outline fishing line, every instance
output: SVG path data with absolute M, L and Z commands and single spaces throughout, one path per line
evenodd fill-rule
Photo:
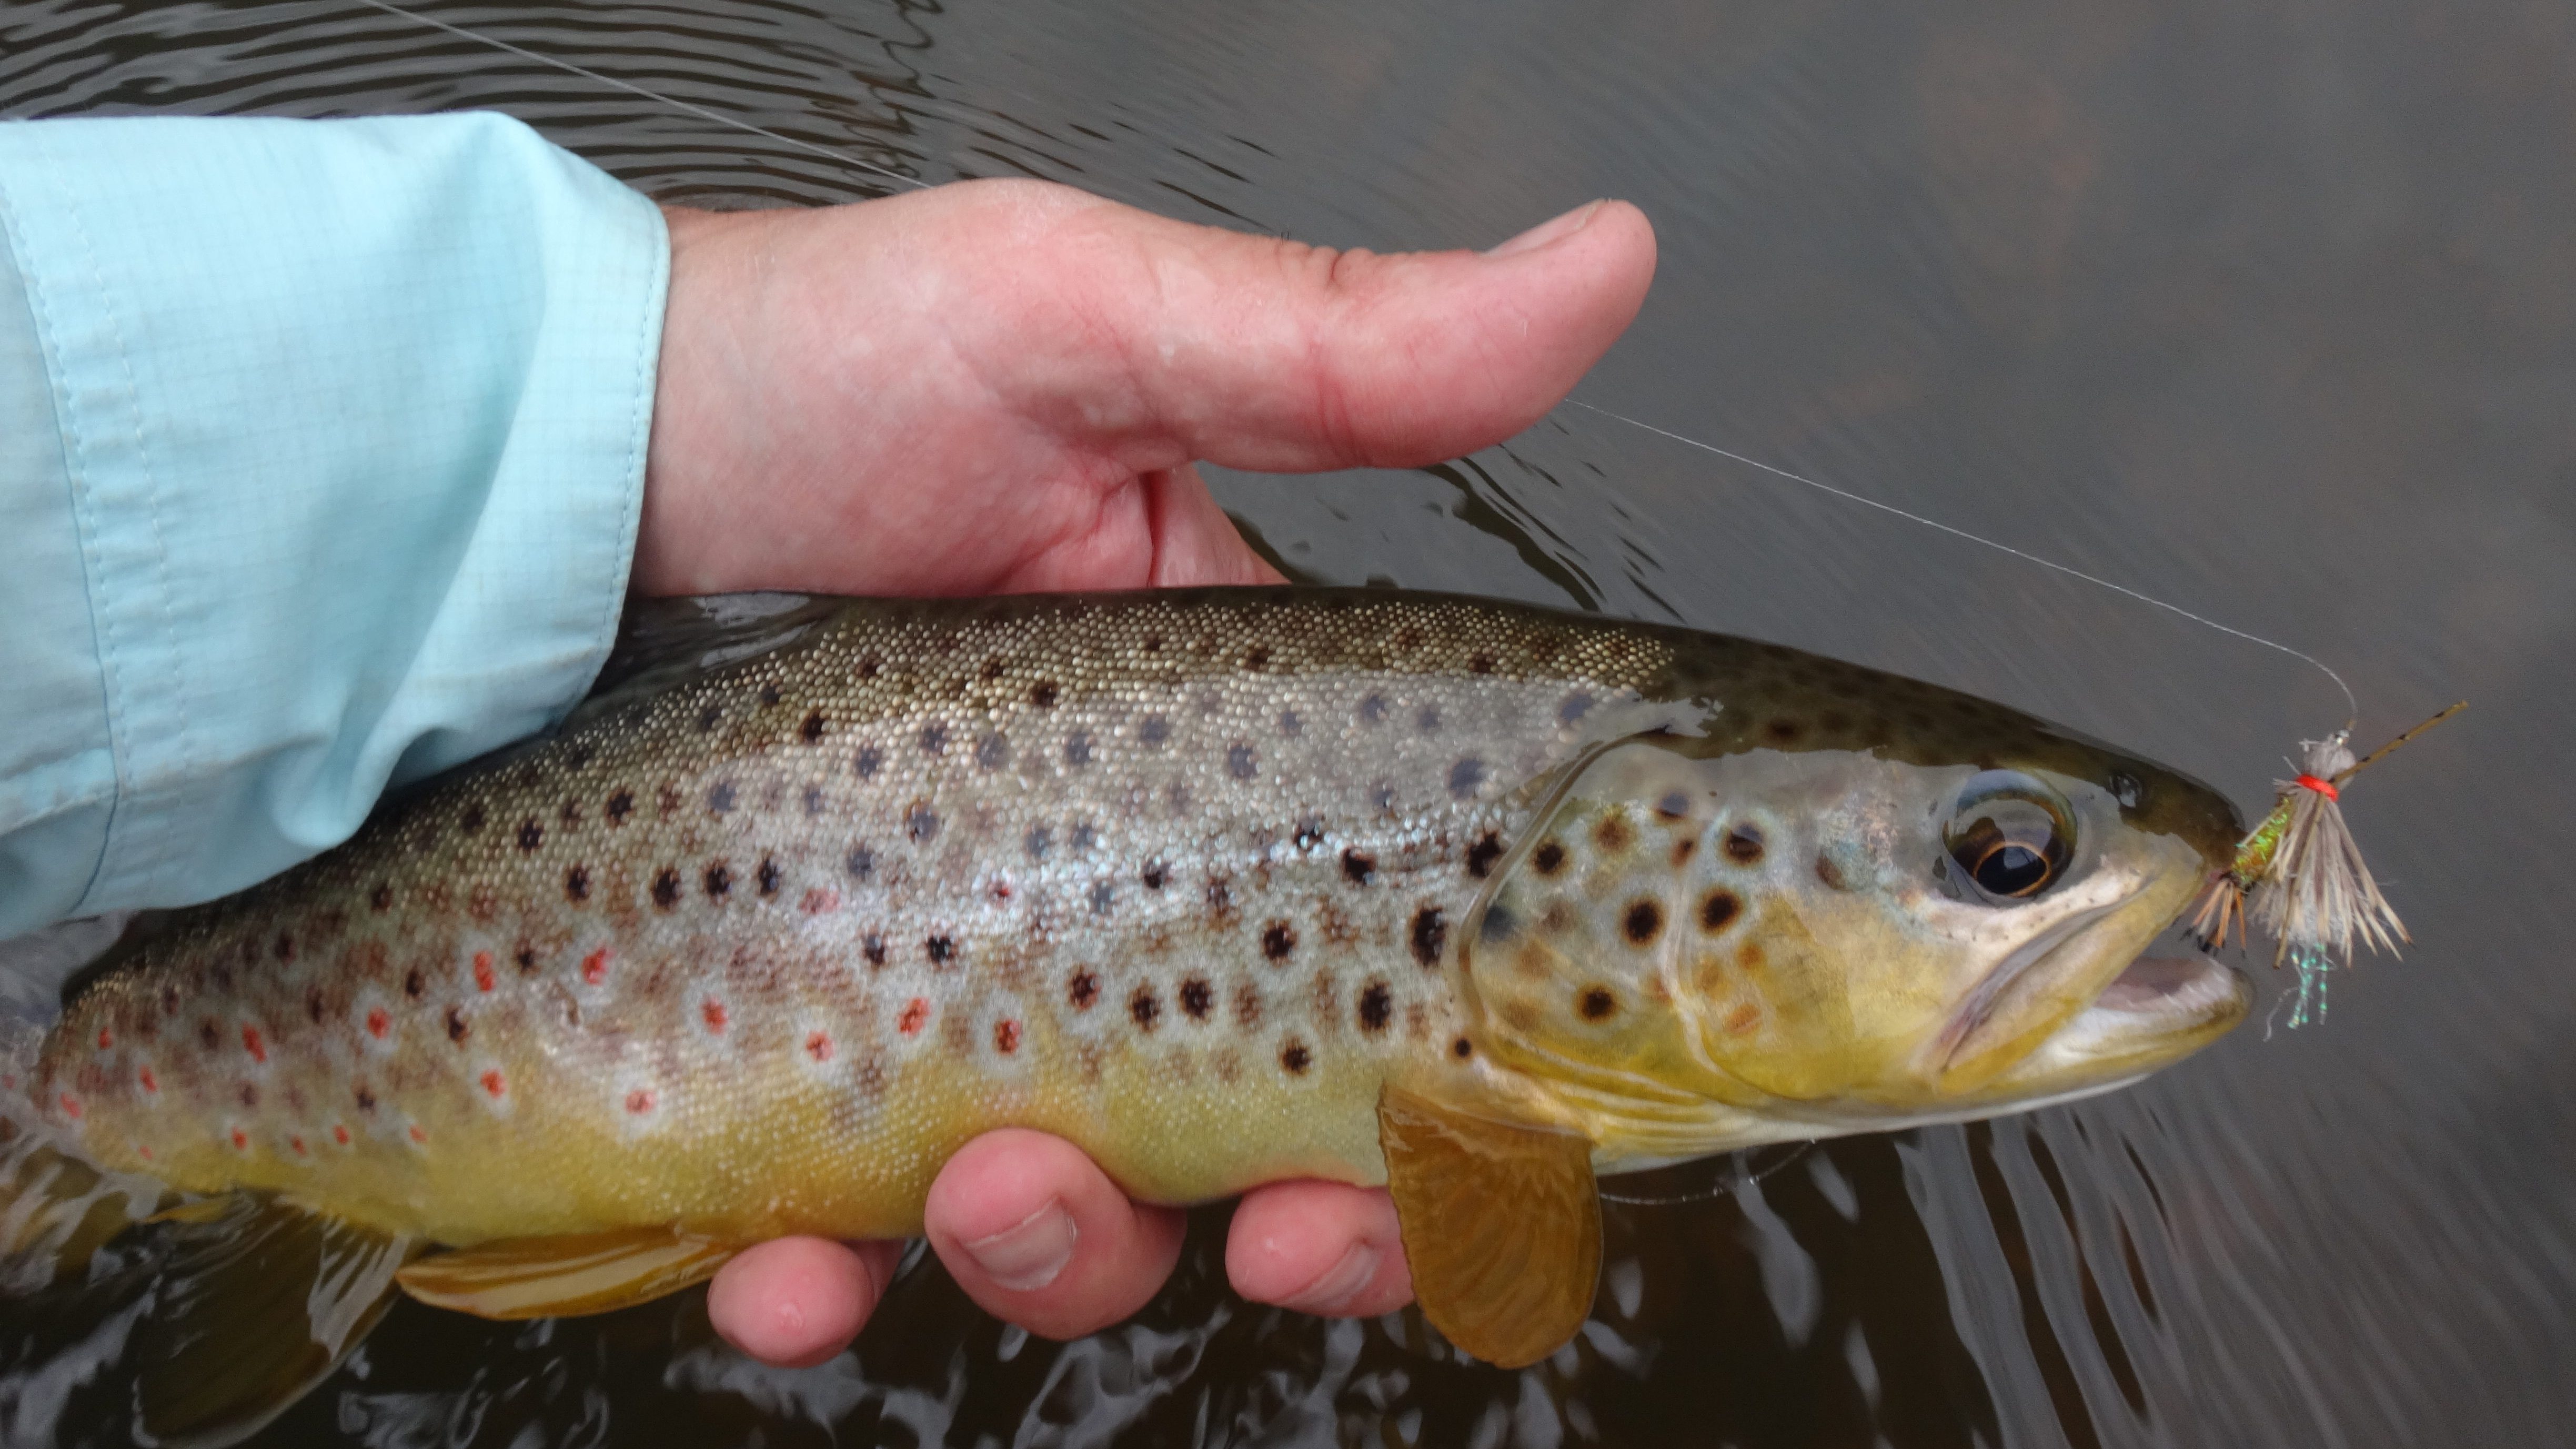
M 2358 718 L 2357 698 L 2342 676 L 2315 656 L 2285 644 L 2228 625 L 2152 595 L 2010 545 L 1870 497 L 1835 486 L 1569 396 L 1566 404 L 1835 497 L 1977 544 L 2154 607 L 2240 640 L 2271 649 L 2309 664 L 2331 679 L 2346 700 L 2349 718 Z M 699 117 L 868 171 L 910 187 L 928 189 L 929 183 L 830 147 L 807 142 L 494 37 L 381 0 L 355 0 L 359 4 L 559 69 Z
M 1793 1151 L 1779 1161 L 1757 1172 L 1748 1170 L 1739 1158 L 1730 1160 L 1727 1179 L 1706 1188 L 1673 1195 L 1646 1196 L 1622 1194 L 1596 1184 L 1596 1193 L 1603 1201 L 1620 1205 L 1655 1207 L 1685 1205 L 1736 1195 L 1749 1187 L 1757 1186 L 1804 1158 L 1818 1144 L 1811 1140 L 1798 1143 Z

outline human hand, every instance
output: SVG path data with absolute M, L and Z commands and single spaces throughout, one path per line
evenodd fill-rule
M 1515 434 L 1557 403 L 1631 320 L 1651 278 L 1655 244 L 1643 215 L 1623 203 L 1593 203 L 1488 252 L 1374 256 L 1190 226 L 1041 182 L 972 182 L 841 208 L 720 215 L 673 210 L 671 280 L 634 584 L 648 594 L 764 589 L 911 596 L 1260 582 L 1275 579 L 1214 504 L 1192 461 L 1269 471 L 1420 465 L 1464 454 Z M 926 1203 L 927 1236 L 958 1283 L 990 1312 L 1051 1338 L 1078 1336 L 1130 1315 L 1158 1290 L 1180 1250 L 1180 1214 L 1132 1203 L 1082 1152 L 1057 1137 L 1008 1129 L 978 1138 L 945 1164 Z M 1338 1317 L 1387 1313 L 1411 1298 L 1392 1202 L 1380 1191 L 1306 1180 L 1247 1193 L 1229 1230 L 1228 1275 L 1245 1298 Z M 716 1329 L 750 1355 L 787 1366 L 826 1360 L 853 1338 L 891 1281 L 897 1247 L 796 1238 L 754 1246 L 719 1272 L 708 1300 Z

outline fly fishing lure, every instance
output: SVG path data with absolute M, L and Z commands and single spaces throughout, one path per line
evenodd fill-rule
M 2360 771 L 2467 706 L 2459 700 L 2357 761 L 2348 745 L 2350 725 L 2321 740 L 2304 741 L 2296 778 L 2278 782 L 2274 807 L 2240 843 L 2230 867 L 2214 875 L 2197 908 L 2190 931 L 2204 948 L 2223 944 L 2232 932 L 2242 944 L 2248 919 L 2275 940 L 2274 967 L 2287 962 L 2298 972 L 2298 988 L 2289 1023 L 2294 1028 L 2325 1016 L 2327 972 L 2337 959 L 2349 969 L 2356 943 L 2392 955 L 2412 938 L 2374 880 L 2340 810 L 2340 789 Z

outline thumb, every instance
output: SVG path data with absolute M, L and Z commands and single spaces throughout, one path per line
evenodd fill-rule
M 1127 367 L 1139 394 L 1138 463 L 1163 464 L 1171 453 L 1244 469 L 1290 472 L 1357 466 L 1412 467 L 1461 455 L 1517 434 L 1561 400 L 1634 318 L 1652 278 L 1656 241 L 1644 214 L 1625 202 L 1597 200 L 1487 251 L 1384 255 L 1326 248 L 1157 220 L 1132 254 L 1145 264 L 1104 274 L 1102 284 L 1137 288 L 1121 305 L 1095 305 L 1094 315 L 1121 319 Z

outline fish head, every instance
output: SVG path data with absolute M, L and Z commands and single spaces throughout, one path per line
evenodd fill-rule
M 1504 860 L 1462 935 L 1463 996 L 1495 1067 L 1522 1074 L 1582 1119 L 1605 1164 L 1645 1165 L 1760 1142 L 1979 1117 L 2112 1089 L 2179 1059 L 2233 1027 L 2251 1003 L 2244 978 L 2202 954 L 2143 957 L 2230 856 L 2241 827 L 2226 800 L 2190 779 L 1988 704 L 1969 721 L 1870 743 L 1793 745 L 1741 725 L 1607 741 L 1568 770 Z

